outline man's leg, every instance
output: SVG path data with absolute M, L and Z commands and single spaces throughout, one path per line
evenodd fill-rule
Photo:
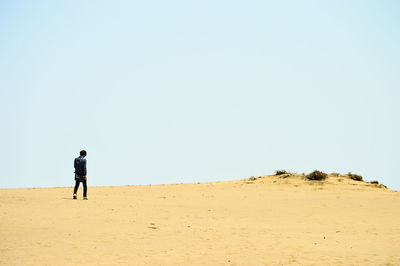
M 75 180 L 76 184 L 75 182 L 74 193 L 74 195 L 76 195 L 80 182 L 79 180 Z
M 82 181 L 84 189 L 83 196 L 85 199 L 87 196 L 87 181 L 85 180 Z

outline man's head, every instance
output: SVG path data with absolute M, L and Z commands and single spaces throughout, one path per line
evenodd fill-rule
M 80 153 L 81 156 L 84 157 L 88 154 L 87 153 L 86 150 L 81 150 Z

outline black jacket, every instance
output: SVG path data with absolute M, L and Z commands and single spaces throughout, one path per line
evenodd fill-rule
M 75 158 L 74 162 L 75 174 L 79 176 L 85 176 L 87 175 L 86 160 L 84 157 L 80 156 L 76 158 Z

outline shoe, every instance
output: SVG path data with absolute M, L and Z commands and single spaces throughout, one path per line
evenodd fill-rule
M 75 193 L 73 196 L 73 199 L 77 199 L 77 197 Z
M 87 197 L 83 197 L 83 200 L 88 200 L 88 198 Z

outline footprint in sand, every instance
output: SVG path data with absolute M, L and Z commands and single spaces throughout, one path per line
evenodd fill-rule
M 155 225 L 154 223 L 151 223 L 149 224 L 153 226 L 149 226 L 148 228 L 155 229 L 159 229 L 153 225 Z

